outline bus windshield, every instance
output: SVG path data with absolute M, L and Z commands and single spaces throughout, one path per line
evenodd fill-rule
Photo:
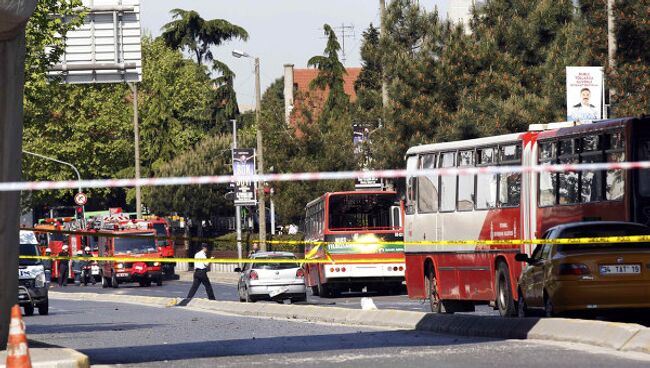
M 129 237 L 120 237 L 115 239 L 115 253 L 137 254 L 141 254 L 148 253 L 156 251 L 156 245 L 155 241 L 153 237 L 154 233 L 148 233 L 144 234 L 129 234 Z M 135 235 L 137 237 L 130 237 Z
M 391 206 L 399 206 L 399 202 L 396 194 L 358 194 L 339 195 L 332 195 L 329 199 L 329 229 L 343 231 L 370 230 L 395 230 L 399 228 L 391 223 Z
M 167 233 L 165 225 L 162 223 L 155 223 L 154 222 L 153 227 L 156 232 L 157 239 L 158 245 L 163 247 L 168 245 Z

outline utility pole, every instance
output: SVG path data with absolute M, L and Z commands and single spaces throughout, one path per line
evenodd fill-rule
M 615 0 L 607 0 L 608 28 L 608 61 L 609 69 L 613 75 L 616 73 L 616 54 L 617 48 L 615 32 L 614 13 L 613 9 Z M 609 100 L 610 114 L 603 114 L 603 118 L 608 118 L 611 113 L 611 108 L 614 94 L 617 92 L 613 89 L 609 89 Z M 602 109 L 607 112 L 606 108 Z
M 385 75 L 384 67 L 383 62 L 381 66 L 382 68 L 382 87 L 381 85 L 382 93 L 382 105 L 384 109 L 388 107 L 389 100 L 388 95 L 387 85 Z M 386 7 L 385 0 L 380 0 L 380 40 L 385 34 L 385 19 Z
M 261 104 L 260 71 L 259 57 L 255 57 L 255 68 L 256 118 L 256 131 L 257 151 L 258 175 L 264 175 L 263 145 L 263 139 L 260 120 Z M 266 240 L 266 218 L 265 209 L 264 186 L 264 182 L 260 180 L 258 183 L 258 213 L 259 231 L 260 251 L 267 251 Z
M 242 237 L 241 226 L 241 208 L 239 205 L 235 205 L 236 229 L 237 248 L 238 254 L 238 258 L 242 259 L 243 255 L 242 252 L 241 235 Z M 233 133 L 233 153 L 237 146 L 237 123 L 236 119 L 232 119 Z M 234 173 L 234 154 L 233 157 L 233 175 Z M 241 268 L 241 263 L 239 265 Z
M 129 86 L 132 92 L 133 100 L 133 114 L 134 134 L 135 156 L 135 179 L 138 180 L 140 179 L 140 155 L 139 144 L 140 136 L 139 138 L 138 107 L 137 83 L 129 83 Z M 136 208 L 137 218 L 142 219 L 141 193 L 141 189 L 139 184 L 136 184 L 135 188 L 136 192 Z

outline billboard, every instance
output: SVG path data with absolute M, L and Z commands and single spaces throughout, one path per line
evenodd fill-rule
M 88 12 L 82 26 L 67 33 L 65 51 L 59 63 L 50 68 L 48 75 L 52 77 L 60 77 L 63 82 L 72 84 L 85 83 L 111 83 L 140 82 L 142 78 L 140 13 L 140 0 L 82 0 L 83 5 Z
M 232 149 L 233 169 L 233 175 L 238 176 L 250 176 L 255 174 L 255 149 L 249 148 Z M 251 206 L 256 204 L 256 183 L 252 181 L 238 178 L 235 184 L 234 196 L 235 194 L 234 203 L 237 206 Z
M 566 67 L 567 118 L 567 121 L 577 121 L 598 120 L 603 118 L 603 98 L 604 94 L 603 71 L 603 67 Z

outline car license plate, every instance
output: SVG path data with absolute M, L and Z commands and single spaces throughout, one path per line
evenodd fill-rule
M 639 274 L 641 271 L 641 266 L 638 264 L 617 264 L 615 265 L 600 265 L 600 272 L 602 275 L 615 274 Z
M 274 288 L 269 290 L 269 295 L 271 298 L 286 292 L 289 289 L 285 287 L 280 287 L 278 288 Z
M 127 273 L 117 273 L 116 276 L 119 277 L 127 277 L 130 275 Z

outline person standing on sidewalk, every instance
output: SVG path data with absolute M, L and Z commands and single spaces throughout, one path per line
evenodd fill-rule
M 194 259 L 199 260 L 194 262 L 194 268 L 193 283 L 186 299 L 188 301 L 193 298 L 197 290 L 198 290 L 199 284 L 203 284 L 206 290 L 207 295 L 210 300 L 216 300 L 209 278 L 208 279 L 209 264 L 204 262 L 199 261 L 202 259 L 207 259 L 207 254 L 208 246 L 206 243 L 202 243 L 200 251 L 195 254 Z
M 62 251 L 57 256 L 66 258 L 59 260 L 58 274 L 58 281 L 59 287 L 67 286 L 70 260 L 69 259 L 70 255 L 68 252 L 68 246 L 63 244 Z

